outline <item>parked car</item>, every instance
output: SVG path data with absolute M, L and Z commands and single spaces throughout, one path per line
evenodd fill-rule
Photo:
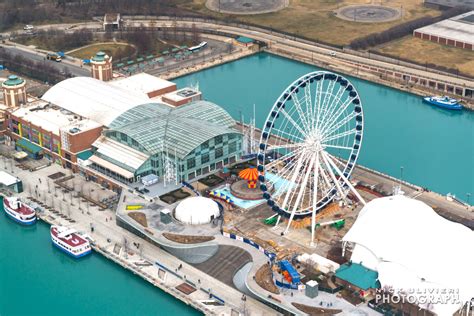
M 46 59 L 48 60 L 52 60 L 57 62 L 61 62 L 61 58 L 58 54 L 54 53 L 49 53 L 46 55 Z
M 34 28 L 34 26 L 32 25 L 25 25 L 23 29 L 26 30 L 33 30 Z

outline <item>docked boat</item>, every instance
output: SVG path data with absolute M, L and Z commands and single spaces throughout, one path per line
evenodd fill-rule
M 23 202 L 17 197 L 5 197 L 3 200 L 3 204 L 5 213 L 12 219 L 17 222 L 24 225 L 31 225 L 35 223 L 37 219 L 35 210 L 31 207 Z
M 91 253 L 91 247 L 89 241 L 79 234 L 78 234 L 76 230 L 67 227 L 61 226 L 52 225 L 50 231 L 53 244 L 61 250 L 73 257 L 78 258 L 82 257 Z
M 446 109 L 455 110 L 460 110 L 464 107 L 459 103 L 459 101 L 453 98 L 451 98 L 447 96 L 428 96 L 423 98 L 424 102 Z

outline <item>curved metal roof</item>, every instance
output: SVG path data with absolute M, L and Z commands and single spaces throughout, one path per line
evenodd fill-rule
M 64 80 L 55 85 L 51 88 L 43 95 L 42 99 L 81 116 L 91 119 L 103 125 L 107 126 L 116 118 L 128 110 L 138 105 L 149 102 L 149 98 L 145 95 L 136 93 L 122 89 L 93 78 L 85 77 L 76 77 Z
M 172 108 L 166 105 L 157 103 L 148 103 L 137 106 L 123 113 L 110 124 L 110 129 L 107 133 L 115 131 L 125 134 L 129 137 L 137 142 L 150 154 L 155 154 L 162 151 L 164 147 L 172 155 L 176 152 L 177 157 L 183 158 L 198 146 L 211 138 L 221 135 L 231 133 L 241 134 L 234 127 L 236 123 L 226 111 L 217 105 L 207 101 L 197 101 L 176 108 Z

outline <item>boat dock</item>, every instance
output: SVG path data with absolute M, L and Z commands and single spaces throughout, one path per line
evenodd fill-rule
M 245 309 L 248 315 L 278 315 L 279 313 L 255 299 L 248 297 L 243 301 L 241 292 L 230 286 L 223 283 L 150 243 L 128 231 L 116 225 L 115 210 L 105 210 L 77 195 L 62 194 L 59 185 L 44 185 L 52 182 L 48 175 L 68 171 L 55 164 L 35 171 L 23 170 L 11 163 L 0 163 L 0 168 L 6 169 L 22 180 L 25 191 L 19 195 L 22 199 L 37 205 L 40 210 L 38 218 L 51 225 L 59 225 L 73 228 L 92 240 L 91 245 L 95 252 L 102 255 L 142 278 L 146 281 L 206 315 L 241 315 Z M 105 194 L 101 187 L 97 185 L 96 194 Z

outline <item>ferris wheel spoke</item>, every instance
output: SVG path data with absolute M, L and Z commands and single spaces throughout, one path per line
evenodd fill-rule
M 313 186 L 314 184 L 313 191 L 312 207 L 311 234 L 311 244 L 313 244 L 314 243 L 315 231 L 316 220 L 317 204 L 318 199 L 317 196 L 319 188 L 318 184 L 319 172 L 319 150 L 316 155 L 315 169 L 313 177 Z
M 321 112 L 321 100 L 323 84 L 321 79 L 320 81 L 317 82 L 316 91 L 313 106 L 314 110 L 312 112 L 316 114 L 316 118 L 314 122 L 313 123 L 313 128 L 315 128 L 317 129 L 319 123 Z
M 301 135 L 307 136 L 307 132 L 302 129 L 301 128 L 294 120 L 289 114 L 286 110 L 283 109 L 279 112 L 282 113 L 286 118 L 293 126 L 295 128 L 301 133 Z
M 292 133 L 284 131 L 280 129 L 274 127 L 273 130 L 280 134 L 285 135 L 286 137 L 283 137 L 279 135 L 278 134 L 278 138 L 283 139 L 290 141 L 298 141 L 303 142 L 304 140 L 304 139 Z
M 324 98 L 323 102 L 322 107 L 321 106 L 323 116 L 321 121 L 319 122 L 318 123 L 318 129 L 321 129 L 321 124 L 322 126 L 324 119 L 325 121 L 327 114 L 328 116 L 328 111 L 329 103 L 331 99 L 332 95 L 331 91 L 334 89 L 335 82 L 333 81 L 329 81 L 329 82 L 326 89 L 324 94 Z
M 313 129 L 315 116 L 313 111 L 313 107 L 311 93 L 311 86 L 309 83 L 309 81 L 307 81 L 305 88 L 304 86 L 305 102 L 306 106 L 306 110 L 308 113 L 308 119 L 311 129 Z
M 280 149 L 289 149 L 301 147 L 301 144 L 299 143 L 291 143 L 287 144 L 271 145 L 267 146 L 267 150 L 270 151 L 274 151 Z
M 305 160 L 306 160 L 306 156 L 303 151 L 303 153 L 299 158 L 297 162 L 297 164 L 291 178 L 291 183 L 296 183 L 296 180 L 299 175 L 301 169 Z M 286 207 L 292 191 L 294 191 L 293 188 L 290 188 L 286 193 L 285 199 L 284 200 L 282 206 L 283 209 L 286 209 Z
M 334 168 L 338 173 L 339 169 L 335 165 L 333 166 L 329 163 L 327 158 L 325 154 L 325 152 L 323 152 L 322 155 L 323 161 L 327 167 L 330 171 L 329 174 L 333 181 L 339 193 L 341 198 L 345 199 L 345 193 L 334 173 L 331 169 L 331 167 Z
M 327 171 L 322 163 L 322 157 L 319 158 L 320 170 L 321 170 L 320 172 L 324 181 L 325 182 L 323 182 L 326 187 L 326 189 L 323 194 L 325 194 L 329 193 L 332 189 L 333 185 L 330 181 L 328 176 L 326 173 Z M 321 192 L 323 192 L 322 190 Z
M 341 149 L 347 150 L 351 150 L 354 148 L 352 147 L 343 146 L 333 145 L 324 145 L 325 148 Z
M 289 160 L 298 155 L 305 149 L 303 148 L 298 148 L 297 150 L 291 151 L 280 157 L 279 157 L 266 165 L 267 168 L 271 168 L 281 163 L 285 163 L 286 160 Z
M 341 105 L 341 99 L 344 94 L 345 90 L 345 88 L 341 86 L 340 85 L 338 91 L 334 94 L 332 95 L 333 101 L 330 105 L 327 111 L 328 115 L 325 116 L 325 120 L 323 120 L 320 126 L 320 129 L 323 130 L 327 123 L 332 121 L 333 117 L 334 117 L 334 113 L 338 111 Z
M 355 128 L 352 129 L 338 134 L 332 135 L 323 139 L 322 142 L 322 143 L 326 144 L 327 143 L 338 139 L 344 137 L 348 136 L 357 132 Z
M 303 109 L 302 109 L 300 101 L 296 95 L 294 95 L 294 97 L 292 99 L 296 109 L 301 121 L 302 121 L 305 131 L 309 132 L 311 129 L 310 125 L 308 121 L 308 115 L 305 115 Z
M 366 203 L 365 201 L 355 189 L 347 178 L 337 167 L 333 161 L 331 155 L 324 153 L 329 163 L 333 165 L 333 167 L 336 171 L 338 174 L 348 186 L 349 188 L 359 200 L 360 201 L 365 205 Z
M 329 126 L 326 130 L 322 131 L 323 137 L 325 136 L 329 136 L 333 133 L 338 130 L 353 119 L 354 119 L 357 114 L 358 113 L 352 112 L 347 116 L 345 117 L 340 121 L 335 124 Z
M 294 216 L 297 210 L 300 206 L 301 200 L 306 190 L 307 185 L 316 157 L 317 156 L 313 154 L 309 163 L 306 169 L 306 171 L 302 182 L 299 187 L 300 188 L 290 216 L 287 227 L 285 231 L 285 233 L 287 233 L 289 229 Z
M 346 112 L 347 108 L 351 105 L 353 100 L 357 98 L 355 96 L 354 98 L 348 99 L 344 102 L 340 108 L 334 113 L 328 121 L 327 120 L 326 126 L 323 126 L 322 129 L 324 129 L 324 130 L 328 128 L 327 125 L 332 123 L 333 122 L 337 122 L 337 121 L 342 114 Z

